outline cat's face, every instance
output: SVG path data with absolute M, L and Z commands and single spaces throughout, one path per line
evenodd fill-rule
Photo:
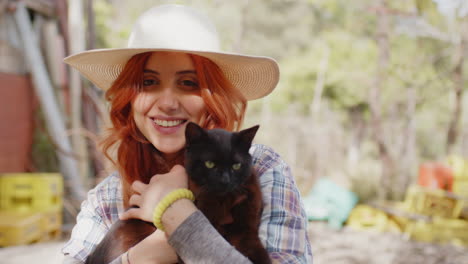
M 186 142 L 185 165 L 188 174 L 192 181 L 201 187 L 211 192 L 222 193 L 233 191 L 243 183 L 249 177 L 252 172 L 252 160 L 251 156 L 248 152 L 257 130 L 258 126 L 235 133 L 229 132 L 221 129 L 205 130 L 193 123 L 188 123 L 186 130 Z

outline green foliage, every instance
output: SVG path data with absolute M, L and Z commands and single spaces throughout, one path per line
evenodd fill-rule
M 273 95 L 274 105 L 277 110 L 283 110 L 289 104 L 293 102 L 298 102 L 303 105 L 302 109 L 306 111 L 313 100 L 317 77 L 322 60 L 328 60 L 328 66 L 325 73 L 325 80 L 324 84 L 323 97 L 330 101 L 331 105 L 338 109 L 345 109 L 363 103 L 367 100 L 367 92 L 369 87 L 368 78 L 373 75 L 374 67 L 369 61 L 375 61 L 376 53 L 376 48 L 374 43 L 368 39 L 357 37 L 345 31 L 324 31 L 321 35 L 317 36 L 317 40 L 312 42 L 307 51 L 296 56 L 292 56 L 282 62 L 281 67 L 283 70 L 283 80 L 277 92 Z M 325 58 L 327 51 L 328 49 L 329 56 Z
M 436 9 L 435 3 L 431 0 L 414 0 L 417 11 L 418 9 L 419 14 L 423 13 L 429 10 L 431 11 L 435 9 Z
M 442 28 L 446 26 L 446 18 L 438 11 L 436 3 L 432 0 L 415 0 L 416 4 L 416 7 L 419 15 L 424 18 L 432 25 L 438 26 L 438 27 Z
M 111 30 L 108 24 L 110 18 L 112 14 L 112 7 L 107 1 L 103 0 L 99 0 L 94 2 L 95 21 L 96 31 L 97 32 L 96 45 L 99 48 L 105 48 L 111 46 L 108 39 L 110 35 L 106 34 Z
M 31 152 L 31 162 L 33 167 L 36 172 L 53 172 L 60 171 L 56 150 L 52 141 L 45 128 L 45 121 L 42 112 L 38 111 L 35 116 L 36 129 L 34 129 L 32 149 Z
M 263 1 L 250 1 L 245 11 L 240 18 L 241 19 L 243 34 L 241 37 L 242 47 L 241 51 L 245 53 L 267 56 L 270 56 L 279 60 L 287 57 L 301 50 L 306 50 L 309 48 L 311 37 L 315 33 L 311 30 L 315 22 L 314 16 L 311 16 L 311 7 L 298 1 L 288 2 L 281 0 L 270 0 L 268 4 Z

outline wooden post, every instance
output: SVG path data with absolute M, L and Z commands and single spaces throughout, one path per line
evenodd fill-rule
M 455 67 L 452 74 L 453 85 L 455 97 L 455 101 L 451 116 L 446 138 L 446 151 L 447 155 L 450 155 L 456 153 L 455 148 L 457 141 L 460 136 L 460 125 L 462 117 L 463 109 L 463 98 L 465 85 L 464 70 L 466 48 L 467 44 L 462 32 L 460 33 L 461 37 L 459 43 L 455 45 L 454 59 L 456 63 Z
M 372 136 L 378 148 L 380 158 L 382 163 L 381 186 L 378 191 L 378 198 L 383 199 L 381 200 L 387 199 L 392 190 L 395 170 L 394 166 L 394 162 L 385 140 L 385 132 L 383 127 L 382 108 L 382 91 L 385 85 L 389 62 L 390 54 L 389 33 L 390 19 L 387 12 L 387 0 L 379 0 L 377 3 L 378 10 L 377 14 L 377 29 L 376 38 L 378 50 L 377 69 L 373 84 L 370 90 L 368 102 L 370 107 L 371 117 Z
M 66 134 L 66 129 L 63 118 L 61 114 L 53 92 L 53 88 L 49 77 L 37 43 L 33 38 L 34 34 L 32 27 L 26 8 L 22 2 L 18 2 L 16 7 L 15 18 L 22 41 L 24 45 L 24 53 L 27 61 L 31 68 L 29 69 L 32 75 L 35 91 L 38 97 L 44 116 L 49 134 L 52 137 L 59 148 L 67 153 L 57 152 L 61 167 L 62 172 L 68 184 L 72 197 L 75 202 L 81 202 L 85 197 L 85 191 L 79 177 L 77 162 L 70 155 L 72 152 L 71 146 Z
M 82 134 L 76 132 L 81 131 L 83 127 L 82 120 L 82 106 L 83 108 L 82 99 L 82 84 L 80 75 L 78 71 L 72 70 L 70 73 L 70 89 L 71 111 L 71 130 L 75 133 L 72 133 L 72 143 L 73 147 L 80 158 L 78 166 L 83 182 L 87 184 L 89 171 L 89 160 L 86 141 Z M 83 20 L 83 4 L 82 0 L 69 0 L 68 15 L 69 19 L 68 24 L 69 40 L 69 50 L 71 54 L 77 53 L 83 51 L 85 48 L 85 36 Z
M 319 116 L 320 111 L 322 96 L 325 84 L 326 75 L 327 73 L 330 54 L 330 48 L 329 48 L 327 43 L 322 43 L 324 50 L 323 56 L 321 60 L 319 65 L 319 69 L 317 77 L 316 85 L 315 85 L 313 101 L 311 107 L 314 123 L 318 121 L 320 114 Z

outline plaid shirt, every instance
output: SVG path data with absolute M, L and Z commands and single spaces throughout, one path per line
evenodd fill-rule
M 271 149 L 263 145 L 254 144 L 250 151 L 253 158 L 254 168 L 259 178 L 263 195 L 264 206 L 259 233 L 261 239 L 274 263 L 312 263 L 312 254 L 307 232 L 307 219 L 302 204 L 299 191 L 296 186 L 288 165 Z M 77 223 L 72 231 L 71 238 L 61 251 L 65 254 L 79 260 L 84 261 L 93 249 L 101 240 L 114 222 L 118 220 L 118 216 L 124 211 L 121 192 L 120 175 L 115 171 L 93 189 L 89 191 L 87 199 L 82 203 L 81 210 L 77 217 Z

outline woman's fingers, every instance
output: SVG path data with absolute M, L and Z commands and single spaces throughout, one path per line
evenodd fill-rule
M 137 206 L 139 207 L 141 206 L 141 202 L 142 198 L 141 195 L 137 194 L 133 194 L 130 198 L 129 201 L 129 205 L 133 206 Z
M 143 193 L 146 189 L 148 185 L 143 183 L 144 182 L 138 181 L 134 181 L 132 184 L 132 189 L 137 192 L 139 193 Z
M 187 176 L 184 167 L 180 165 L 176 165 L 167 173 L 154 175 L 148 184 L 146 184 L 140 181 L 134 181 L 132 184 L 132 189 L 135 193 L 129 198 L 129 205 L 139 207 L 137 208 L 133 208 L 122 214 L 121 219 L 126 219 L 135 218 L 150 222 L 153 220 L 152 217 L 154 209 L 161 200 L 169 193 L 173 190 L 181 188 L 187 188 L 188 184 Z
M 126 211 L 122 214 L 119 216 L 120 220 L 126 220 L 136 218 L 138 218 L 139 214 L 139 212 L 140 208 L 132 208 Z

